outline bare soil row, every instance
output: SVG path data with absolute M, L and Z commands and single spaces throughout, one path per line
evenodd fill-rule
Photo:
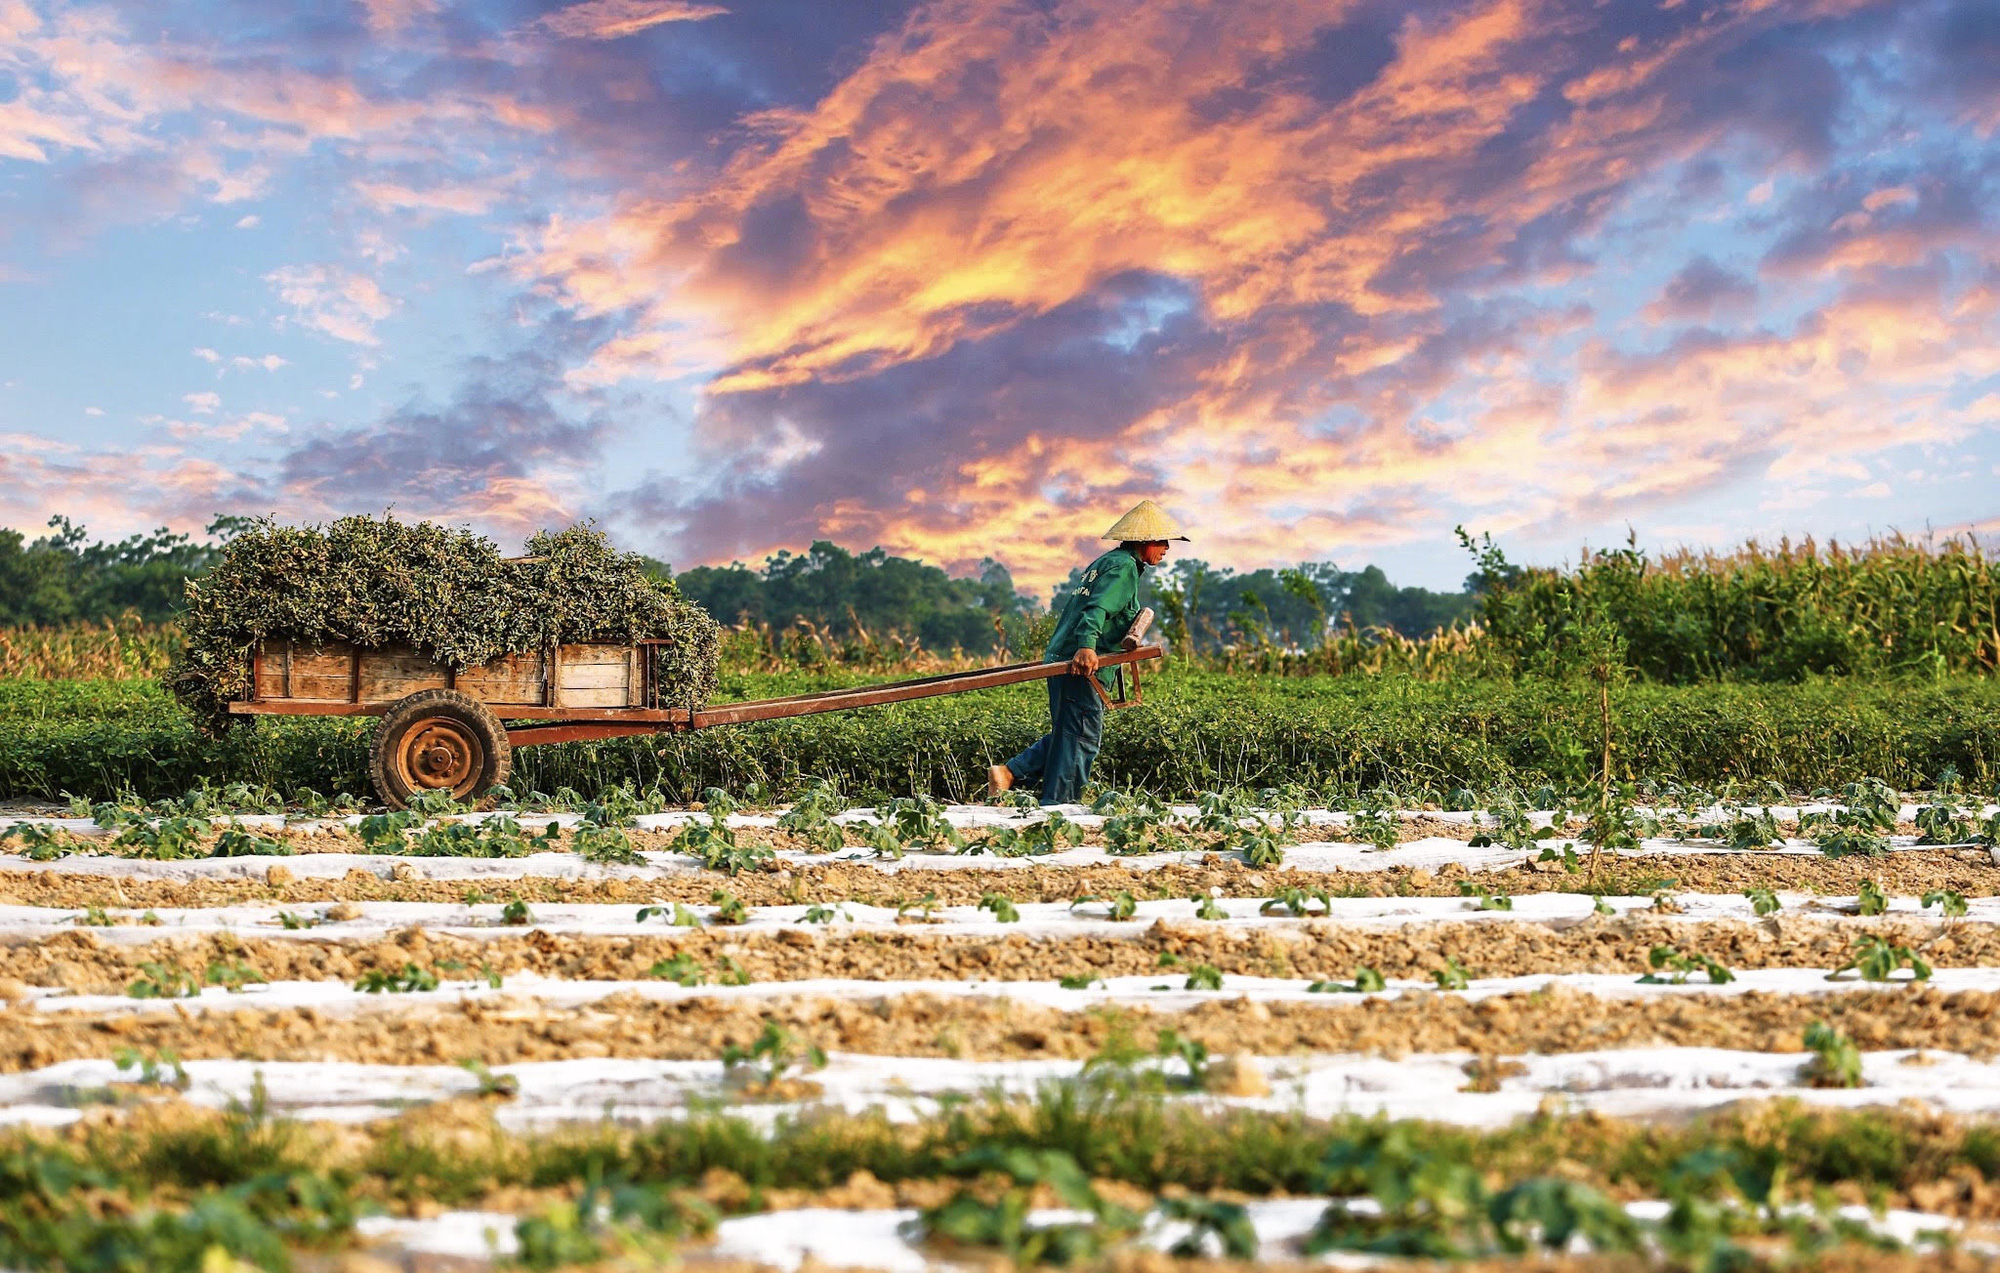
M 1864 931 L 1915 949 L 1936 966 L 1973 967 L 2000 964 L 2000 925 L 1900 919 L 1864 923 L 1768 918 L 1761 922 L 1687 921 L 1642 914 L 1568 924 L 1466 920 L 1386 928 L 1310 920 L 1253 929 L 1194 921 L 1133 924 L 1131 936 L 967 933 L 910 925 L 890 930 L 761 930 L 661 928 L 659 935 L 641 937 L 500 930 L 473 939 L 413 927 L 367 942 L 210 934 L 174 937 L 132 946 L 105 943 L 87 928 L 0 949 L 0 981 L 96 994 L 122 994 L 146 962 L 180 965 L 199 981 L 213 962 L 250 969 L 267 981 L 354 981 L 370 970 L 396 971 L 411 963 L 463 977 L 478 969 L 563 979 L 632 980 L 645 978 L 656 962 L 684 954 L 706 968 L 720 968 L 725 957 L 757 983 L 834 978 L 873 981 L 1052 981 L 1065 976 L 1140 976 L 1207 964 L 1223 974 L 1286 978 L 1347 978 L 1362 964 L 1388 977 L 1424 979 L 1453 959 L 1477 977 L 1553 973 L 1643 973 L 1652 947 L 1664 945 L 1711 957 L 1731 968 L 1835 968 L 1847 961 Z
M 337 879 L 302 879 L 280 859 L 263 868 L 259 878 L 180 881 L 26 871 L 0 871 L 0 904 L 54 907 L 200 907 L 262 902 L 291 903 L 354 901 L 462 902 L 470 890 L 532 902 L 643 903 L 654 899 L 701 905 L 720 887 L 750 906 L 851 902 L 892 907 L 930 895 L 938 905 L 973 905 L 991 891 L 1021 902 L 1061 902 L 1128 891 L 1141 900 L 1213 892 L 1232 897 L 1269 896 L 1279 888 L 1324 889 L 1336 896 L 1456 896 L 1461 882 L 1484 883 L 1497 893 L 1580 892 L 1643 896 L 1666 890 L 1737 894 L 1751 888 L 1852 896 L 1866 879 L 1892 894 L 1915 896 L 1934 889 L 1951 889 L 1970 897 L 2000 895 L 2000 870 L 1984 851 L 1905 851 L 1877 859 L 1779 855 L 1665 855 L 1604 860 L 1595 876 L 1552 862 L 1529 862 L 1502 871 L 1470 872 L 1457 865 L 1359 872 L 1250 867 L 1236 858 L 1216 858 L 1205 864 L 1137 868 L 1115 863 L 1084 867 L 1032 864 L 1009 869 L 974 866 L 886 871 L 872 862 L 783 866 L 731 876 L 715 872 L 676 873 L 636 879 L 585 879 L 517 876 L 471 881 L 426 879 L 423 859 L 384 858 L 386 875 L 356 868 Z
M 0 1018 L 0 1070 L 27 1071 L 70 1059 L 102 1057 L 114 1048 L 171 1049 L 185 1059 L 330 1060 L 389 1064 L 452 1063 L 472 1056 L 493 1064 L 585 1057 L 713 1059 L 728 1045 L 748 1047 L 772 1020 L 823 1048 L 886 1056 L 936 1056 L 982 1059 L 1089 1058 L 1117 1037 L 1149 1047 L 1160 1028 L 1171 1028 L 1221 1054 L 1367 1053 L 1399 1058 L 1415 1052 L 1466 1051 L 1496 1056 L 1655 1046 L 1697 1046 L 1777 1052 L 1800 1052 L 1803 1032 L 1813 1021 L 1829 1021 L 1866 1050 L 1911 1048 L 1994 1055 L 2000 994 L 1910 989 L 1893 993 L 1848 992 L 1812 997 L 1757 992 L 1638 1000 L 1601 999 L 1560 987 L 1475 1000 L 1432 994 L 1341 1003 L 1255 1002 L 1222 996 L 1184 1012 L 1101 1006 L 1067 1010 L 1016 1001 L 910 994 L 872 999 L 795 996 L 753 999 L 700 996 L 658 1002 L 627 993 L 577 1007 L 550 1006 L 514 996 L 421 1003 L 387 1002 L 340 1014 L 311 1007 L 150 1013 L 95 1018 L 11 1012 Z

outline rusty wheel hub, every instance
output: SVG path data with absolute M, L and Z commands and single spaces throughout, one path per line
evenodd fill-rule
M 447 719 L 433 719 L 422 723 L 407 734 L 396 754 L 400 775 L 411 790 L 448 790 L 455 796 L 468 795 L 485 765 L 485 752 L 474 732 L 462 723 Z

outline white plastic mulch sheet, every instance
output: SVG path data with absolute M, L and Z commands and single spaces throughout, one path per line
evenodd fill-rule
M 1354 1054 L 1250 1059 L 1269 1087 L 1267 1095 L 1220 1096 L 1189 1090 L 1176 1098 L 1200 1104 L 1330 1117 L 1345 1114 L 1414 1118 L 1491 1129 L 1542 1110 L 1641 1118 L 1678 1117 L 1742 1100 L 1785 1095 L 1828 1107 L 1853 1108 L 1922 1099 L 1943 1110 L 1965 1114 L 2000 1112 L 2000 1065 L 1949 1053 L 1897 1051 L 1863 1054 L 1863 1088 L 1826 1091 L 1801 1084 L 1803 1054 L 1651 1047 L 1502 1058 L 1495 1091 L 1466 1091 L 1471 1053 L 1417 1054 L 1397 1060 Z M 856 1112 L 878 1110 L 897 1122 L 933 1116 L 944 1096 L 1032 1095 L 1041 1084 L 1080 1078 L 1080 1061 L 976 1061 L 834 1053 L 824 1068 L 791 1072 L 822 1089 L 805 1102 L 744 1101 L 721 1062 L 591 1058 L 494 1066 L 491 1075 L 512 1079 L 516 1094 L 493 1108 L 498 1123 L 516 1129 L 607 1119 L 640 1124 L 728 1106 L 732 1114 L 765 1123 L 810 1104 Z M 184 1062 L 185 1100 L 219 1109 L 250 1102 L 260 1084 L 269 1109 L 305 1119 L 352 1122 L 396 1115 L 409 1105 L 477 1094 L 482 1080 L 462 1067 L 217 1060 Z M 138 1073 L 107 1060 L 77 1060 L 0 1078 L 0 1123 L 59 1125 L 79 1119 L 93 1106 L 165 1093 L 135 1085 Z M 1184 1062 L 1147 1063 L 1172 1089 L 1188 1086 Z

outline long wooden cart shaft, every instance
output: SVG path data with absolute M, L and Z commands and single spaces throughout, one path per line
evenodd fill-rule
M 788 718 L 1005 686 L 1069 674 L 1069 663 L 1034 661 L 888 683 L 692 709 L 565 711 L 559 721 L 510 727 L 507 737 L 514 746 L 608 738 Z M 1145 646 L 1101 658 L 1101 668 L 1130 667 L 1134 689 L 1130 699 L 1106 700 L 1112 707 L 1140 701 L 1138 688 L 1139 664 L 1164 657 L 1160 646 Z

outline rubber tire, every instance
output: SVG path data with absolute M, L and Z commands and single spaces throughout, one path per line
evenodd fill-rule
M 506 783 L 511 775 L 512 749 L 505 727 L 484 703 L 456 690 L 432 689 L 416 692 L 394 703 L 380 719 L 370 747 L 370 779 L 380 799 L 392 810 L 405 809 L 413 789 L 404 783 L 391 759 L 399 742 L 412 730 L 434 719 L 448 719 L 468 729 L 482 746 L 486 761 L 464 800 L 477 804 L 489 789 Z

